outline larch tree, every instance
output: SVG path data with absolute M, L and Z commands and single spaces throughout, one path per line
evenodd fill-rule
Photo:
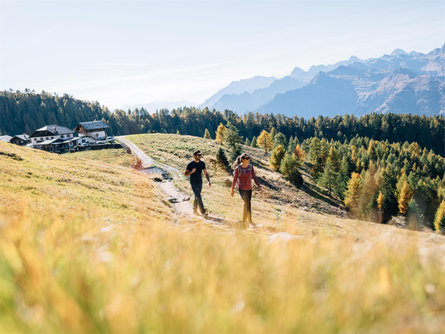
M 206 139 L 211 139 L 211 136 L 209 130 L 206 128 L 204 132 L 204 136 L 202 136 Z
M 305 159 L 305 153 L 302 148 L 301 148 L 299 144 L 296 144 L 295 148 L 292 153 L 293 153 L 298 160 L 302 163 L 304 163 Z
M 220 144 L 222 144 L 224 141 L 225 133 L 227 129 L 226 128 L 222 123 L 220 123 L 217 129 L 216 134 L 216 142 Z
M 355 216 L 356 212 L 359 203 L 362 187 L 361 177 L 360 174 L 353 172 L 351 176 L 351 178 L 348 182 L 347 187 L 347 189 L 345 193 L 345 197 L 344 202 L 346 206 Z
M 270 160 L 270 164 L 273 170 L 277 171 L 280 169 L 281 161 L 284 157 L 285 153 L 286 153 L 283 147 L 284 146 L 278 145 L 273 150 L 271 154 Z
M 435 217 L 434 224 L 435 230 L 444 233 L 445 231 L 445 200 L 442 200 L 441 203 L 438 208 Z
M 399 211 L 402 215 L 406 215 L 406 214 L 408 210 L 408 205 L 410 201 L 412 196 L 412 192 L 407 182 L 406 179 L 399 194 L 398 201 L 398 207 Z
M 257 139 L 257 145 L 265 150 L 265 154 L 267 154 L 267 151 L 271 150 L 273 147 L 273 143 L 271 135 L 265 130 L 263 130 L 260 134 Z

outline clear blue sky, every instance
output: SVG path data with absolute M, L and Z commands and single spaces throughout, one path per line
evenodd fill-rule
M 112 108 L 128 104 L 138 104 L 162 100 L 183 100 L 200 103 L 212 94 L 232 81 L 257 75 L 284 77 L 296 66 L 306 69 L 311 65 L 332 63 L 355 55 L 361 58 L 378 57 L 397 48 L 427 52 L 445 43 L 445 1 L 376 0 L 276 1 L 167 1 L 75 1 L 71 0 L 41 1 L 0 0 L 0 89 L 31 89 L 70 94 L 78 98 L 97 101 Z

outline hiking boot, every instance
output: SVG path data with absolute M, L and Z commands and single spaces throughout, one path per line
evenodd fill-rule
M 195 207 L 193 210 L 193 214 L 195 215 L 199 215 L 197 210 Z
M 208 218 L 209 214 L 208 216 L 208 211 L 206 211 L 202 214 L 204 218 Z

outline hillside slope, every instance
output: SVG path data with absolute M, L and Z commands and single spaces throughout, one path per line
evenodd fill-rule
M 308 212 L 284 205 L 279 201 L 262 201 L 265 217 L 278 233 L 247 231 L 234 228 L 219 229 L 213 224 L 173 217 L 158 188 L 144 175 L 131 168 L 132 157 L 121 150 L 81 152 L 61 156 L 7 144 L 0 144 L 0 332 L 90 333 L 191 332 L 241 332 L 252 333 L 281 332 L 442 332 L 445 328 L 445 264 L 442 256 L 445 238 L 439 235 L 406 231 L 392 227 Z M 181 151 L 164 137 L 158 136 L 165 142 L 159 157 L 173 150 L 166 162 L 182 161 Z M 184 142 L 184 155 L 189 151 L 189 138 L 177 136 L 175 145 Z M 154 144 L 156 136 L 140 136 L 146 147 Z M 258 167 L 262 175 L 269 181 L 265 168 Z M 240 201 L 234 200 L 230 202 L 238 210 Z

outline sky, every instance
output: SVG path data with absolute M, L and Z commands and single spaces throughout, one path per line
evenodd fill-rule
M 445 43 L 445 1 L 417 0 L 360 0 L 264 1 L 260 0 L 178 1 L 114 1 L 76 0 L 40 1 L 0 0 L 0 89 L 47 91 L 62 94 L 66 93 L 80 99 L 99 102 L 112 109 L 128 105 L 145 104 L 154 101 L 185 101 L 199 104 L 230 82 L 258 75 L 281 77 L 287 75 L 297 66 L 306 70 L 312 65 L 329 64 L 346 59 L 353 55 L 366 59 L 390 53 L 397 47 L 407 51 L 429 52 Z

